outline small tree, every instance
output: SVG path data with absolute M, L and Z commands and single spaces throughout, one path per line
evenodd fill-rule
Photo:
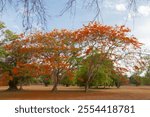
M 141 77 L 139 75 L 135 74 L 133 74 L 130 78 L 130 83 L 136 85 L 137 86 L 141 85 Z

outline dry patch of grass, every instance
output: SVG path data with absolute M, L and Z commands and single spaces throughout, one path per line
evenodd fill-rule
M 0 99 L 3 100 L 42 100 L 105 100 L 138 100 L 150 100 L 150 86 L 141 86 L 137 87 L 133 86 L 124 86 L 119 89 L 115 88 L 115 87 L 108 89 L 89 89 L 91 90 L 87 93 L 84 92 L 84 88 L 74 87 L 67 87 L 59 86 L 58 89 L 59 91 L 54 93 L 50 92 L 51 86 L 50 87 L 46 87 L 39 85 L 34 85 L 32 86 L 24 86 L 24 90 L 22 91 L 12 92 L 4 91 L 9 87 L 0 87 Z

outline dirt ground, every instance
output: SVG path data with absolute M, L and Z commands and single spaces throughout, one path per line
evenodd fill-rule
M 0 87 L 0 100 L 150 100 L 150 86 L 137 86 L 139 87 L 133 86 L 123 86 L 119 89 L 115 88 L 115 87 L 107 89 L 90 89 L 90 91 L 86 93 L 84 92 L 84 88 L 75 87 L 67 87 L 59 86 L 58 89 L 59 91 L 54 93 L 50 92 L 51 86 L 47 87 L 40 85 L 35 85 L 31 86 L 26 86 L 22 87 L 25 89 L 23 91 L 11 92 L 6 91 L 7 87 L 6 86 Z

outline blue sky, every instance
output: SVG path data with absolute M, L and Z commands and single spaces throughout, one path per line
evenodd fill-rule
M 150 36 L 150 5 L 146 2 L 141 2 L 137 3 L 137 13 L 129 12 L 127 6 L 128 8 L 126 1 L 128 0 L 104 0 L 103 5 L 101 8 L 102 12 L 103 22 L 101 22 L 101 18 L 99 21 L 104 24 L 113 26 L 116 25 L 121 25 L 126 23 L 127 28 L 128 27 L 132 30 L 132 34 L 138 38 L 140 42 L 144 43 L 146 48 L 150 48 L 150 40 L 149 42 Z M 46 8 L 48 13 L 51 17 L 47 17 L 47 25 L 48 31 L 49 31 L 56 28 L 60 29 L 64 28 L 69 29 L 76 29 L 82 27 L 83 24 L 87 24 L 90 21 L 92 21 L 94 16 L 95 16 L 95 12 L 94 8 L 86 9 L 84 9 L 81 0 L 78 0 L 76 7 L 76 11 L 75 16 L 71 15 L 69 11 L 64 14 L 63 16 L 59 17 L 58 16 L 61 11 L 64 7 L 67 0 L 44 0 L 46 4 Z M 8 28 L 14 31 L 15 32 L 19 33 L 23 31 L 21 21 L 22 21 L 21 16 L 21 8 L 16 11 L 12 7 L 8 6 L 0 16 L 0 20 L 4 22 Z M 133 16 L 135 17 L 134 20 L 134 24 L 133 21 Z M 126 21 L 127 17 L 128 18 L 127 23 Z

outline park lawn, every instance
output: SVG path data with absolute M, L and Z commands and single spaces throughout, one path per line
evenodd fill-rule
M 84 90 L 84 88 L 81 88 L 74 86 L 69 87 L 59 86 L 58 89 L 60 91 L 56 92 L 50 92 L 51 86 L 47 87 L 46 87 L 42 85 L 33 85 L 29 86 L 24 86 L 24 90 L 15 92 L 17 91 L 9 92 L 5 90 L 9 87 L 0 87 L 0 100 L 150 100 L 150 86 L 137 86 L 139 87 L 133 86 L 123 86 L 119 89 L 115 88 L 115 87 L 104 89 L 90 89 L 89 92 L 85 93 Z

